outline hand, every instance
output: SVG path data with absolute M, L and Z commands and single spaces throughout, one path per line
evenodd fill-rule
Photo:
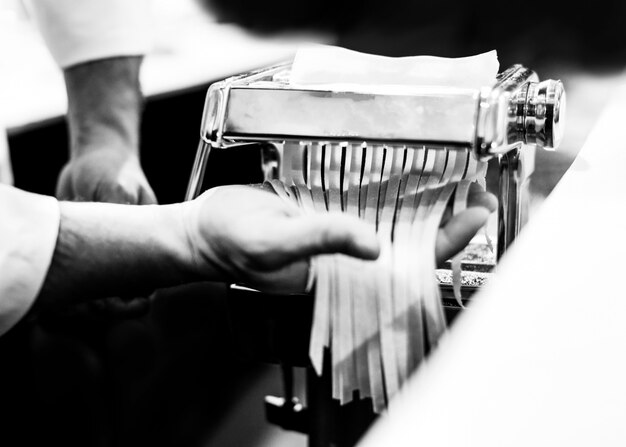
M 190 250 L 194 253 L 195 269 L 200 277 L 211 271 L 211 279 L 236 282 L 270 292 L 290 293 L 304 291 L 308 273 L 308 258 L 313 255 L 338 252 L 366 259 L 375 259 L 380 252 L 375 232 L 363 222 L 341 213 L 330 213 L 304 217 L 299 209 L 286 203 L 273 193 L 246 186 L 228 186 L 211 189 L 192 202 L 183 204 L 183 222 L 187 230 Z
M 118 296 L 123 292 L 145 295 L 145 291 L 197 281 L 235 282 L 271 292 L 295 293 L 304 291 L 308 275 L 309 257 L 317 254 L 341 253 L 365 259 L 376 259 L 380 250 L 378 238 L 373 229 L 363 221 L 342 213 L 326 213 L 313 216 L 303 216 L 299 209 L 269 192 L 245 186 L 227 186 L 210 190 L 193 201 L 178 204 L 155 206 L 131 206 L 91 203 L 60 202 L 61 219 L 55 252 L 32 312 L 41 312 L 66 305 L 108 296 Z M 437 260 L 441 262 L 461 250 L 484 224 L 496 204 L 494 196 L 475 189 L 470 193 L 469 208 L 455 217 L 445 216 L 436 241 Z
M 362 221 L 341 213 L 327 213 L 304 217 L 299 210 L 271 193 L 246 186 L 230 186 L 212 189 L 194 201 L 183 205 L 183 219 L 186 226 L 190 249 L 195 255 L 195 269 L 200 277 L 206 272 L 218 272 L 219 280 L 234 281 L 269 292 L 296 293 L 305 290 L 308 273 L 308 258 L 313 255 L 337 252 L 365 259 L 376 259 L 380 249 L 374 230 Z M 438 262 L 444 261 L 462 249 L 486 222 L 490 213 L 495 207 L 495 199 L 492 195 L 473 189 L 470 198 L 470 207 L 464 212 L 452 218 L 448 216 L 439 232 L 436 250 Z
M 156 198 L 141 168 L 136 155 L 118 150 L 103 149 L 88 151 L 72 159 L 64 168 L 59 178 L 57 189 L 57 196 L 60 200 L 83 201 L 93 201 L 114 203 L 147 205 L 157 203 Z M 74 309 L 75 313 L 93 310 L 98 314 L 106 317 L 121 318 L 132 318 L 140 316 L 146 313 L 151 305 L 148 297 L 111 297 L 95 301 L 87 304 L 88 309 Z
M 469 190 L 467 209 L 452 218 L 450 206 L 445 212 L 438 234 L 436 244 L 436 257 L 437 265 L 441 265 L 465 248 L 477 232 L 486 224 L 490 214 L 497 209 L 497 199 L 493 194 L 485 192 L 480 185 L 476 183 L 472 183 Z
M 127 151 L 108 149 L 86 151 L 72 158 L 61 172 L 57 186 L 57 196 L 60 200 L 81 201 L 93 201 L 126 204 L 156 204 L 157 200 L 140 166 L 139 161 L 136 155 Z

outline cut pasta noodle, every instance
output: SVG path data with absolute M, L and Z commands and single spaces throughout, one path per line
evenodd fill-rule
M 373 410 L 379 414 L 445 332 L 446 322 L 436 273 L 435 244 L 438 230 L 447 207 L 457 214 L 465 209 L 471 182 L 484 183 L 485 169 L 466 149 L 439 147 L 411 147 L 388 145 L 286 142 L 283 147 L 283 181 L 271 180 L 271 188 L 284 200 L 301 208 L 303 213 L 344 212 L 360 218 L 377 230 L 382 252 L 376 261 L 362 261 L 342 255 L 324 255 L 313 258 L 311 271 L 315 279 L 315 303 L 310 345 L 310 360 L 316 372 L 322 374 L 325 349 L 329 352 L 333 397 L 345 405 L 356 397 L 371 398 Z M 460 260 L 452 260 L 456 296 L 460 300 Z

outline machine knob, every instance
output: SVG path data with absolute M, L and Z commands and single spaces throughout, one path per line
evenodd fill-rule
M 563 85 L 560 80 L 547 80 L 540 82 L 529 83 L 523 113 L 524 142 L 528 144 L 534 144 L 548 150 L 554 150 L 559 146 L 563 137 L 566 97 Z

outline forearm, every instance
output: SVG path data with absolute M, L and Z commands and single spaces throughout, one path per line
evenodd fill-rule
M 97 203 L 61 202 L 59 232 L 50 267 L 35 305 L 35 311 L 90 299 L 150 292 L 155 289 L 196 281 L 235 282 L 264 290 L 291 293 L 304 290 L 309 272 L 309 257 L 322 254 L 340 253 L 365 259 L 376 259 L 380 250 L 377 237 L 370 226 L 350 216 L 337 213 L 323 213 L 313 216 L 305 216 L 294 206 L 266 191 L 244 186 L 229 186 L 211 189 L 193 201 L 164 206 L 150 205 L 140 206 Z
M 194 259 L 182 220 L 181 205 L 155 206 L 133 206 L 106 204 L 61 202 L 61 217 L 59 233 L 51 265 L 35 305 L 35 311 L 107 296 L 148 293 L 157 288 L 177 285 L 186 282 L 201 279 L 195 271 Z
M 83 63 L 66 68 L 64 72 L 68 98 L 68 123 L 70 132 L 72 157 L 80 155 L 86 151 L 108 147 L 113 147 L 132 152 L 137 152 L 139 145 L 139 130 L 143 100 L 139 80 L 139 73 L 142 60 L 141 56 L 130 56 L 102 59 Z

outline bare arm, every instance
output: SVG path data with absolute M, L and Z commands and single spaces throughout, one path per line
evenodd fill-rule
M 116 295 L 120 293 L 136 293 L 149 292 L 155 288 L 174 285 L 200 279 L 192 270 L 187 243 L 181 223 L 179 206 L 137 206 L 106 204 L 61 202 L 61 218 L 58 238 L 50 268 L 36 304 L 39 309 L 77 303 L 87 300 Z
M 139 82 L 139 72 L 142 61 L 142 56 L 131 56 L 102 59 L 83 63 L 63 69 L 68 97 L 68 119 L 71 141 L 71 156 L 79 156 L 89 151 L 109 145 L 137 154 L 139 139 L 139 126 L 143 100 Z
M 123 293 L 144 291 L 198 280 L 239 282 L 267 291 L 302 292 L 307 281 L 309 256 L 336 252 L 367 259 L 377 258 L 379 251 L 378 241 L 373 229 L 362 221 L 344 214 L 327 213 L 306 217 L 273 194 L 246 186 L 231 186 L 213 189 L 192 202 L 162 206 L 137 206 L 90 203 L 62 203 L 60 231 L 50 268 L 35 306 L 35 310 Z M 437 259 L 442 262 L 464 247 L 485 222 L 494 207 L 493 196 L 481 192 L 473 200 L 474 204 L 464 212 L 448 220 L 440 230 L 437 242 Z
M 139 82 L 139 74 L 142 56 L 128 56 L 102 59 L 79 64 L 63 69 L 68 97 L 68 122 L 70 137 L 70 160 L 61 173 L 57 189 L 58 197 L 65 200 L 98 201 L 117 203 L 147 204 L 156 203 L 156 199 L 139 164 L 139 136 L 143 99 Z
M 240 281 L 260 288 L 287 291 L 302 291 L 307 280 L 309 256 L 321 252 L 340 252 L 371 258 L 377 255 L 377 242 L 372 230 L 346 216 L 327 216 L 322 219 L 310 221 L 272 194 L 247 187 L 226 187 L 205 194 L 193 202 L 160 206 L 136 206 L 111 204 L 62 202 L 59 234 L 51 265 L 35 306 L 37 310 L 125 293 L 141 293 L 155 289 L 199 280 L 216 281 Z

